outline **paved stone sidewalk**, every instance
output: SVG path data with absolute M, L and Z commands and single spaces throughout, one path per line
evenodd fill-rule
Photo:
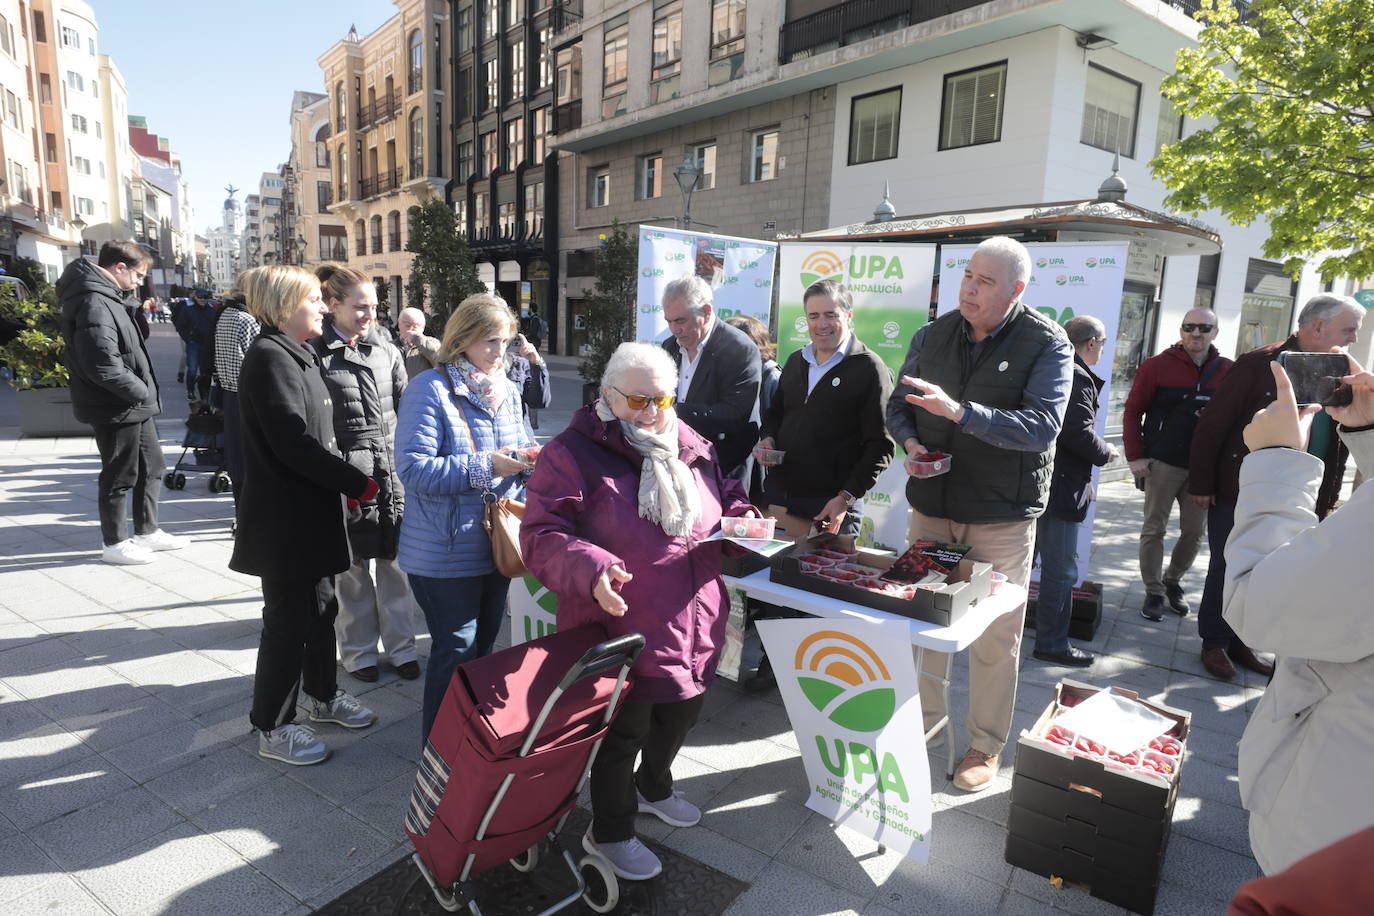
M 310 912 L 408 852 L 400 823 L 417 757 L 420 686 L 387 671 L 376 686 L 345 682 L 382 716 L 378 725 L 358 734 L 320 727 L 336 755 L 321 767 L 295 768 L 258 758 L 246 718 L 259 628 L 260 599 L 256 581 L 228 571 L 230 499 L 208 493 L 205 475 L 192 475 L 184 491 L 164 493 L 163 526 L 194 543 L 143 568 L 98 564 L 94 490 L 97 461 L 91 440 L 20 440 L 14 428 L 0 428 L 0 912 L 280 914 Z M 732 915 L 828 914 L 1122 913 L 1074 889 L 1055 891 L 1045 880 L 1003 863 L 1011 758 L 991 790 L 972 797 L 950 788 L 933 756 L 935 815 L 931 864 L 922 868 L 832 827 L 804 807 L 805 782 L 796 744 L 776 694 L 759 699 L 722 682 L 713 692 L 677 768 L 681 789 L 707 812 L 700 827 L 678 830 L 641 818 L 643 833 L 753 885 L 729 911 Z M 1157 913 L 1220 913 L 1237 885 L 1257 875 L 1235 782 L 1235 744 L 1263 684 L 1247 674 L 1231 685 L 1208 678 L 1201 667 L 1193 618 L 1150 624 L 1138 615 L 1143 593 L 1133 570 L 1140 494 L 1121 483 L 1104 486 L 1091 568 L 1106 588 L 1105 620 L 1089 648 L 1103 654 L 1088 673 L 1024 661 L 1014 733 L 1034 721 L 1062 676 L 1126 686 L 1195 714 Z M 578 394 L 573 361 L 557 360 L 555 409 L 543 413 L 541 435 L 561 429 Z M 957 722 L 968 705 L 962 664 L 953 696 Z M 170 463 L 181 427 L 171 418 L 161 428 Z M 1195 598 L 1203 577 L 1196 571 L 1187 583 Z

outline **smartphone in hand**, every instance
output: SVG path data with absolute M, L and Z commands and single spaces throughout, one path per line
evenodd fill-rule
M 1277 360 L 1287 373 L 1292 383 L 1296 403 L 1300 405 L 1317 404 L 1324 406 L 1346 406 L 1352 402 L 1353 394 L 1349 386 L 1342 383 L 1341 379 L 1352 371 L 1345 353 L 1281 351 Z

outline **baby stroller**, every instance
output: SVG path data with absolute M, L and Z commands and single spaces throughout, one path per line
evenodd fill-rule
M 443 908 L 454 913 L 466 906 L 474 916 L 481 913 L 468 879 L 507 860 L 522 873 L 534 870 L 545 838 L 576 879 L 576 889 L 540 914 L 557 913 L 582 898 L 595 912 L 609 912 L 619 903 L 618 883 L 609 863 L 599 856 L 585 855 L 577 862 L 558 836 L 588 777 L 594 757 L 618 709 L 630 671 L 645 640 L 635 633 L 607 641 L 601 627 L 583 626 L 552 634 L 459 666 L 444 697 L 423 753 L 404 826 L 417 850 L 412 858 Z M 451 774 L 457 774 L 452 792 L 447 792 Z
M 168 489 L 181 490 L 186 486 L 186 471 L 213 472 L 208 489 L 213 493 L 224 493 L 231 489 L 232 483 L 226 468 L 224 448 L 224 420 L 221 412 L 198 401 L 187 421 L 182 453 L 172 470 L 166 472 L 164 482 Z M 191 461 L 186 460 L 188 453 L 193 456 Z

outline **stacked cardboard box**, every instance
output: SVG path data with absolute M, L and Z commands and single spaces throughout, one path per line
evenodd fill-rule
M 1071 614 L 1068 635 L 1074 639 L 1086 642 L 1092 640 L 1100 623 L 1102 606 L 1102 584 L 1093 582 L 1084 582 L 1081 587 L 1075 587 L 1072 592 Z M 1039 586 L 1037 581 L 1029 585 L 1024 627 L 1033 629 L 1035 625 Z
M 1017 741 L 1005 858 L 1008 863 L 1047 877 L 1057 877 L 1081 886 L 1094 896 L 1137 913 L 1152 914 L 1184 758 L 1181 752 L 1170 777 L 1148 776 L 1081 756 L 1044 740 L 1064 696 L 1083 699 L 1098 692 L 1098 688 L 1066 679 L 1057 687 L 1055 701 Z M 1139 702 L 1176 723 L 1171 732 L 1185 751 L 1190 721 L 1189 712 L 1140 700 L 1133 691 L 1112 687 L 1113 692 Z

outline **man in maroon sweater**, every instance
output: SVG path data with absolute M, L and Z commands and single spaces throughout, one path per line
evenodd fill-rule
M 1182 617 L 1189 612 L 1180 578 L 1191 569 L 1206 531 L 1207 511 L 1188 498 L 1189 455 L 1199 412 L 1207 404 L 1232 364 L 1212 344 L 1219 330 L 1216 315 L 1208 309 L 1191 309 L 1183 318 L 1180 341 L 1140 365 L 1123 411 L 1123 443 L 1130 468 L 1145 493 L 1144 515 L 1139 542 L 1139 566 L 1146 593 L 1141 615 L 1152 621 L 1162 620 L 1165 604 Z M 1174 503 L 1179 506 L 1180 530 L 1167 570 L 1163 569 L 1164 538 Z
M 1210 674 L 1228 680 L 1236 675 L 1235 663 L 1267 676 L 1273 673 L 1273 664 L 1257 656 L 1236 635 L 1222 617 L 1222 598 L 1225 576 L 1224 548 L 1233 526 L 1241 463 L 1248 451 L 1242 433 L 1256 412 L 1276 399 L 1271 365 L 1281 351 L 1326 352 L 1335 347 L 1347 347 L 1356 340 L 1365 310 L 1354 298 L 1322 293 L 1310 299 L 1300 312 L 1297 331 L 1282 343 L 1261 347 L 1241 355 L 1200 417 L 1190 453 L 1189 493 L 1196 504 L 1207 509 L 1210 563 L 1198 614 L 1198 631 L 1203 641 L 1202 662 Z M 1325 469 L 1316 504 L 1317 518 L 1323 518 L 1333 509 L 1339 493 L 1348 453 L 1324 413 L 1313 424 L 1308 452 L 1324 460 Z

